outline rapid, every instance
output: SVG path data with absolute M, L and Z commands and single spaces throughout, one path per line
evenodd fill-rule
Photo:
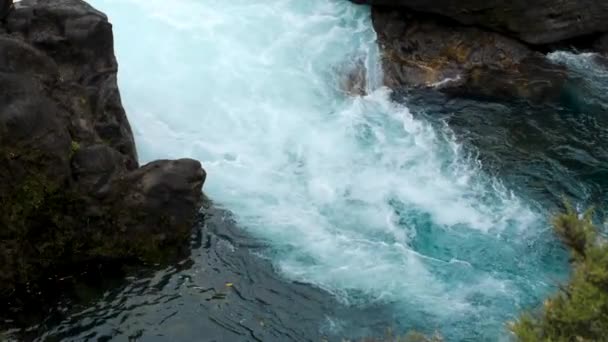
M 400 333 L 414 329 L 428 333 L 439 331 L 449 341 L 507 340 L 506 324 L 523 310 L 533 308 L 567 276 L 567 257 L 552 235 L 544 200 L 527 187 L 527 179 L 491 170 L 478 150 L 459 137 L 463 127 L 452 128 L 448 116 L 433 115 L 433 107 L 409 106 L 407 100 L 396 103 L 389 89 L 383 87 L 379 53 L 368 8 L 340 0 L 92 0 L 93 5 L 107 13 L 114 26 L 122 99 L 133 125 L 141 162 L 162 158 L 191 157 L 201 160 L 208 174 L 204 192 L 222 213 L 210 222 L 221 253 L 194 253 L 194 263 L 184 270 L 171 269 L 147 280 L 163 284 L 154 295 L 134 283 L 100 302 L 93 311 L 111 310 L 95 320 L 83 312 L 69 319 L 45 336 L 144 336 L 146 340 L 162 339 L 163 333 L 177 341 L 199 340 L 198 327 L 210 314 L 192 288 L 221 287 L 224 280 L 236 289 L 255 281 L 259 289 L 231 300 L 255 301 L 262 292 L 278 288 L 263 307 L 232 306 L 248 312 L 235 319 L 225 311 L 216 319 L 221 329 L 239 331 L 230 324 L 247 326 L 246 336 L 208 333 L 219 340 L 316 340 L 316 336 L 357 338 L 383 335 L 388 327 Z M 255 317 L 271 315 L 276 333 L 265 335 Z M 118 309 L 113 305 L 122 299 L 140 304 Z M 299 297 L 286 305 L 280 296 Z M 242 267 L 264 270 L 252 275 Z M 159 299 L 172 296 L 172 305 Z M 223 277 L 209 286 L 211 277 Z M 163 312 L 172 317 L 162 321 Z

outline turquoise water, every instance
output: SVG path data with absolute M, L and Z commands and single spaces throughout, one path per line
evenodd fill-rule
M 406 105 L 390 101 L 390 90 L 380 86 L 379 56 L 368 8 L 340 0 L 95 0 L 90 2 L 108 14 L 114 25 L 117 55 L 120 63 L 120 88 L 143 162 L 160 158 L 192 157 L 201 160 L 209 175 L 205 191 L 215 202 L 234 213 L 238 225 L 270 246 L 255 257 L 268 259 L 286 281 L 299 281 L 323 289 L 349 308 L 384 307 L 383 317 L 372 317 L 400 330 L 441 331 L 450 341 L 507 339 L 504 323 L 523 309 L 536 305 L 565 276 L 565 259 L 551 236 L 544 210 L 483 171 L 480 161 L 456 141 L 448 127 L 430 123 L 412 114 Z M 345 88 L 347 73 L 363 69 L 367 77 L 367 96 L 354 96 Z M 327 317 L 334 334 L 348 336 L 350 331 L 340 330 L 350 317 Z

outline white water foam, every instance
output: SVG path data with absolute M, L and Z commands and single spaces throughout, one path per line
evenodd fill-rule
M 593 98 L 598 98 L 595 102 L 606 109 L 602 100 L 605 96 L 605 86 L 608 82 L 608 58 L 598 53 L 578 53 L 566 51 L 555 51 L 547 55 L 548 59 L 553 62 L 567 67 L 570 72 L 569 77 L 577 77 L 581 80 L 576 86 L 577 90 L 582 90 L 585 95 L 579 96 L 586 101 L 592 101 Z
M 594 75 L 605 78 L 608 77 L 608 70 L 605 68 L 598 67 L 598 62 L 604 57 L 597 53 L 580 53 L 565 51 L 555 51 L 546 55 L 548 59 L 556 63 L 562 64 L 580 72 L 585 72 L 589 75 Z
M 273 245 L 272 261 L 287 278 L 316 284 L 352 304 L 387 302 L 412 306 L 428 315 L 457 321 L 464 315 L 485 314 L 488 320 L 510 314 L 524 290 L 500 270 L 481 268 L 471 251 L 481 247 L 458 242 L 470 236 L 495 243 L 487 250 L 510 267 L 533 267 L 520 260 L 522 252 L 509 244 L 517 235 L 540 223 L 539 217 L 493 180 L 483 175 L 476 164 L 447 133 L 413 117 L 407 107 L 391 102 L 389 89 L 377 87 L 381 78 L 378 68 L 378 53 L 368 9 L 340 0 L 95 0 L 91 3 L 106 11 L 114 23 L 120 70 L 120 86 L 143 161 L 167 157 L 194 157 L 202 161 L 209 175 L 205 190 L 210 197 L 235 213 L 241 226 Z M 368 71 L 368 96 L 352 97 L 339 87 L 343 75 L 336 72 L 363 59 Z M 455 243 L 433 254 L 419 247 L 428 228 Z M 493 298 L 483 305 L 470 298 L 476 296 Z M 537 277 L 520 281 L 540 287 Z

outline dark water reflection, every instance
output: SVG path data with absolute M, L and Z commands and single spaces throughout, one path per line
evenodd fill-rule
M 308 285 L 283 281 L 268 262 L 254 254 L 266 247 L 238 230 L 229 212 L 220 209 L 206 209 L 204 224 L 201 228 L 200 245 L 194 246 L 191 258 L 175 266 L 147 275 L 128 278 L 122 285 L 115 284 L 91 304 L 79 310 L 77 306 L 61 315 L 56 312 L 44 318 L 45 323 L 12 332 L 15 340 L 49 341 L 166 341 L 170 339 L 178 341 L 305 341 L 340 340 L 339 335 L 344 334 L 365 336 L 373 331 L 383 331 L 386 327 L 386 318 L 390 316 L 388 308 L 376 307 L 347 307 L 337 302 L 325 292 Z M 335 317 L 350 317 L 348 325 Z M 369 317 L 378 317 L 378 322 L 368 321 Z

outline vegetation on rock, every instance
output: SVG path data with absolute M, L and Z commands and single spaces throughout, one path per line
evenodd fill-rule
M 567 205 L 565 213 L 557 215 L 553 221 L 553 225 L 557 234 L 571 253 L 573 269 L 570 282 L 561 288 L 559 293 L 545 301 L 538 313 L 525 313 L 515 322 L 511 324 L 510 328 L 519 341 L 526 342 L 544 341 L 548 342 L 571 341 L 605 341 L 608 335 L 608 245 L 605 238 L 599 233 L 592 220 L 593 210 L 589 210 L 580 216 L 572 206 Z
M 0 267 L 0 284 L 4 281 L 8 282 L 9 287 L 0 287 L 0 290 L 11 291 L 18 285 L 27 283 L 35 279 L 40 272 L 56 265 L 58 260 L 71 260 L 67 255 L 79 249 L 77 245 L 79 240 L 75 238 L 76 228 L 76 223 L 73 218 L 68 212 L 76 213 L 78 204 L 68 193 L 63 191 L 43 177 L 35 177 L 31 176 L 8 192 L 0 194 L 0 227 L 4 227 L 0 232 L 0 248 L 3 252 Z

